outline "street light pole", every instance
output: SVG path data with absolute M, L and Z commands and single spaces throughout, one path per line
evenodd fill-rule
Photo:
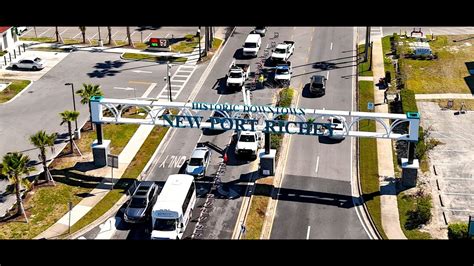
M 72 92 L 73 104 L 74 111 L 76 111 L 75 96 L 74 90 L 74 86 L 73 83 L 65 83 L 66 86 L 70 85 L 71 87 Z M 75 123 L 76 133 L 78 130 L 77 119 L 76 118 Z
M 102 47 L 102 42 L 101 37 L 100 26 L 98 26 L 98 37 L 99 35 L 98 45 Z
M 167 66 L 167 75 L 168 83 L 169 95 L 169 99 L 171 103 L 172 101 L 171 85 L 170 75 L 171 76 L 170 72 L 171 66 L 171 65 L 168 61 Z

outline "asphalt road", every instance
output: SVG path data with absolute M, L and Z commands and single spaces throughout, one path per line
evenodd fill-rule
M 73 109 L 71 88 L 63 84 L 73 82 L 76 91 L 81 88 L 83 83 L 100 84 L 106 97 L 119 98 L 131 98 L 142 96 L 150 87 L 152 83 L 156 83 L 155 87 L 149 90 L 149 97 L 156 97 L 165 85 L 163 78 L 166 72 L 166 66 L 150 62 L 132 61 L 121 60 L 117 54 L 79 51 L 70 54 L 37 81 L 32 84 L 22 95 L 10 103 L 0 106 L 0 155 L 13 151 L 23 151 L 33 160 L 37 158 L 38 152 L 28 141 L 29 136 L 40 130 L 45 130 L 49 133 L 56 132 L 63 138 L 67 136 L 67 125 L 60 126 L 61 121 L 59 116 L 60 112 Z M 77 123 L 81 125 L 87 121 L 89 117 L 87 105 L 80 104 L 80 97 L 76 96 L 76 108 L 81 113 Z M 56 147 L 56 152 L 61 151 L 60 147 Z M 172 68 L 173 75 L 177 68 Z M 48 159 L 52 155 L 48 152 Z M 63 142 L 57 145 L 65 145 Z
M 199 223 L 199 229 L 194 238 L 217 239 L 229 239 L 232 235 L 243 198 L 248 190 L 249 181 L 253 181 L 257 176 L 257 161 L 246 161 L 233 157 L 234 144 L 230 144 L 234 132 L 230 131 L 218 134 L 211 134 L 193 129 L 172 129 L 172 134 L 169 142 L 164 144 L 163 149 L 157 155 L 145 180 L 165 181 L 168 175 L 180 172 L 185 168 L 185 163 L 195 146 L 197 142 L 208 142 L 213 149 L 213 154 L 211 160 L 211 165 L 208 172 L 209 177 L 197 181 L 199 195 L 193 217 L 185 232 L 184 237 L 189 238 L 193 233 L 199 217 L 205 216 Z M 256 62 L 262 58 L 242 59 L 240 49 L 247 35 L 252 28 L 238 27 L 233 36 L 229 40 L 194 101 L 200 102 L 243 103 L 241 91 L 233 92 L 225 88 L 225 76 L 232 62 L 236 58 L 238 63 L 251 63 L 251 72 L 256 69 Z M 228 147 L 229 161 L 221 178 L 224 188 L 218 192 L 214 192 L 212 207 L 205 210 L 203 215 L 201 215 L 201 208 L 206 200 L 213 174 L 217 171 L 218 163 L 222 161 L 223 151 Z M 262 47 L 270 46 L 272 41 L 279 42 L 290 38 L 295 33 L 295 28 L 285 27 L 287 28 L 269 28 L 270 34 L 263 38 Z M 122 224 L 113 238 L 141 239 L 148 237 L 144 226 L 136 226 L 132 228 Z M 269 88 L 252 91 L 252 104 L 271 104 L 276 90 Z M 185 101 L 192 87 L 184 89 L 181 100 Z M 279 39 L 273 39 L 273 31 L 279 32 Z M 264 53 L 264 49 L 260 49 L 259 56 Z M 233 195 L 233 199 L 228 199 L 229 195 Z M 122 217 L 121 211 L 116 215 Z
M 351 156 L 351 137 L 339 142 L 317 137 L 292 135 L 283 180 L 279 193 L 278 202 L 271 234 L 271 239 L 367 239 L 368 237 L 356 213 L 352 199 L 351 186 Z M 352 86 L 353 70 L 356 63 L 353 54 L 354 47 L 353 28 L 317 28 L 301 36 L 301 38 L 310 38 L 313 42 L 309 50 L 309 56 L 305 62 L 294 62 L 295 66 L 302 63 L 300 80 L 293 80 L 302 96 L 298 104 L 298 107 L 339 110 L 352 110 L 352 94 L 354 89 Z M 326 95 L 319 98 L 313 98 L 308 95 L 306 84 L 313 73 L 328 76 Z M 314 68 L 312 64 L 321 61 L 335 63 L 334 68 L 328 71 Z

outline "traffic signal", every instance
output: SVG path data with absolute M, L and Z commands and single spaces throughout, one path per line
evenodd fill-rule
M 159 45 L 159 39 L 157 38 L 150 38 L 150 47 L 158 47 Z

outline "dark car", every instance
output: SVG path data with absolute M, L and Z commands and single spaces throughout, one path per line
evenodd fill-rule
M 145 221 L 153 206 L 157 198 L 158 192 L 158 186 L 154 182 L 150 181 L 144 181 L 139 184 L 137 188 L 133 194 L 124 212 L 124 220 L 129 223 L 139 223 Z
M 309 89 L 310 93 L 317 95 L 323 95 L 325 94 L 326 86 L 326 77 L 319 75 L 314 75 L 311 77 Z

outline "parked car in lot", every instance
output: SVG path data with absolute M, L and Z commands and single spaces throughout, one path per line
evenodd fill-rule
M 18 68 L 35 70 L 43 69 L 45 65 L 45 63 L 41 58 L 37 57 L 33 58 L 24 58 L 11 63 L 12 70 L 13 69 L 20 69 Z
M 206 175 L 206 171 L 210 161 L 211 155 L 211 150 L 203 144 L 202 143 L 198 143 L 198 144 L 194 150 L 188 163 L 186 169 L 186 174 L 191 175 L 195 177 L 203 177 Z
M 137 223 L 145 221 L 153 206 L 156 201 L 158 193 L 158 186 L 152 181 L 142 181 L 138 186 L 132 196 L 124 212 L 124 220 L 129 223 Z
M 327 81 L 326 77 L 325 77 L 321 75 L 313 75 L 310 80 L 309 89 L 310 93 L 316 95 L 323 95 L 325 94 L 326 86 L 326 81 Z
M 259 34 L 263 37 L 264 35 L 265 37 L 266 31 L 266 27 L 262 26 L 256 26 L 254 30 L 254 33 Z

